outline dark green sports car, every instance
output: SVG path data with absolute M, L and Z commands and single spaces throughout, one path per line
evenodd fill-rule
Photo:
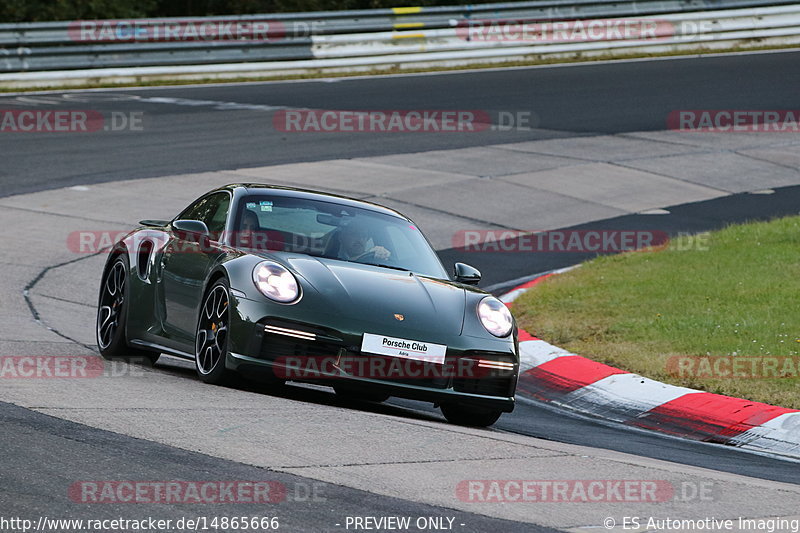
M 504 412 L 512 412 L 519 367 L 517 331 L 513 316 L 499 300 L 473 286 L 481 279 L 479 271 L 458 262 L 451 278 L 430 245 L 412 221 L 397 212 L 378 205 L 324 193 L 258 184 L 235 184 L 206 193 L 171 221 L 148 220 L 113 246 L 103 272 L 97 315 L 97 343 L 104 358 L 145 357 L 155 362 L 161 352 L 194 360 L 199 378 L 204 382 L 220 384 L 234 371 L 270 383 L 294 380 L 330 385 L 343 397 L 379 402 L 393 396 L 432 402 L 440 406 L 446 418 L 455 424 L 490 426 Z

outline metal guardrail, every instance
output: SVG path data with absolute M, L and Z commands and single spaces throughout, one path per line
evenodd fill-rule
M 666 46 L 707 43 L 711 41 L 726 41 L 763 38 L 779 36 L 800 38 L 800 5 L 753 9 L 661 15 L 657 18 L 644 20 L 652 23 L 652 34 L 646 39 L 628 38 L 613 35 L 609 32 L 600 39 L 559 39 L 551 25 L 551 35 L 545 43 L 534 39 L 504 39 L 468 40 L 469 28 L 423 31 L 418 33 L 418 39 L 398 39 L 396 34 L 391 32 L 329 36 L 314 37 L 314 54 L 316 58 L 348 58 L 374 55 L 377 49 L 388 50 L 396 54 L 448 52 L 484 50 L 486 56 L 493 53 L 515 55 L 545 54 L 558 50 L 580 52 L 597 49 L 632 48 L 662 48 Z M 585 29 L 587 25 L 571 24 L 560 33 L 572 34 L 571 30 Z M 613 21 L 640 23 L 643 19 L 621 18 Z
M 384 65 L 422 65 L 522 59 L 552 55 L 576 55 L 619 54 L 634 51 L 653 52 L 750 44 L 800 43 L 800 4 L 779 0 L 539 0 L 516 3 L 221 17 L 0 24 L 0 81 L 53 79 L 59 73 L 63 78 L 138 76 L 225 76 L 320 68 L 339 69 L 369 68 Z M 655 33 L 644 38 L 638 34 L 620 36 L 612 32 L 599 38 L 575 39 L 558 36 L 552 26 L 565 23 L 568 30 L 611 19 L 653 24 Z M 535 30 L 524 38 L 507 38 L 523 26 Z M 506 30 L 505 34 L 493 35 L 487 25 Z

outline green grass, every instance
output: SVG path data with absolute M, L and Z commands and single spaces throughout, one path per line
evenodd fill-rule
M 737 225 L 704 235 L 700 246 L 689 246 L 686 239 L 673 241 L 667 248 L 597 258 L 568 273 L 550 278 L 515 301 L 514 312 L 523 328 L 551 343 L 596 360 L 661 381 L 793 408 L 800 408 L 800 379 L 797 372 L 778 378 L 709 378 L 705 376 L 678 376 L 668 370 L 667 362 L 671 356 L 730 356 L 741 357 L 788 356 L 800 359 L 800 216 L 764 222 Z

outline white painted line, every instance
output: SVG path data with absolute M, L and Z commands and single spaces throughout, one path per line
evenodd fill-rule
M 570 266 L 545 272 L 532 276 L 519 278 L 519 285 L 523 285 L 529 282 L 547 275 L 556 274 L 561 274 L 577 268 L 581 266 L 580 264 Z M 517 286 L 518 287 L 498 297 L 503 303 L 511 303 L 522 294 L 523 294 L 533 287 L 528 287 L 524 288 Z M 513 283 L 506 282 L 505 283 L 493 286 L 494 287 L 506 286 Z M 487 287 L 487 292 L 491 292 L 492 287 Z
M 499 297 L 500 301 L 507 304 L 513 302 L 517 298 L 529 290 L 526 288 L 524 289 L 516 289 L 509 292 Z

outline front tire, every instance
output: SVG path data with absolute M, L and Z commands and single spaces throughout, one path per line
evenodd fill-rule
M 441 404 L 441 410 L 446 419 L 451 423 L 457 425 L 475 427 L 487 427 L 493 425 L 499 418 L 503 412 L 498 410 L 473 407 L 469 407 L 452 404 Z
M 222 278 L 214 283 L 205 296 L 201 308 L 197 327 L 195 356 L 196 370 L 200 381 L 211 384 L 222 384 L 228 381 L 230 373 L 225 366 L 226 359 L 228 354 L 230 321 L 229 298 L 229 285 L 226 279 Z
M 121 256 L 115 260 L 107 271 L 102 281 L 99 298 L 96 326 L 96 339 L 100 354 L 105 359 L 110 360 L 142 358 L 146 362 L 152 365 L 160 357 L 159 353 L 133 348 L 128 345 L 126 336 L 130 289 L 128 281 L 128 271 L 125 259 Z

